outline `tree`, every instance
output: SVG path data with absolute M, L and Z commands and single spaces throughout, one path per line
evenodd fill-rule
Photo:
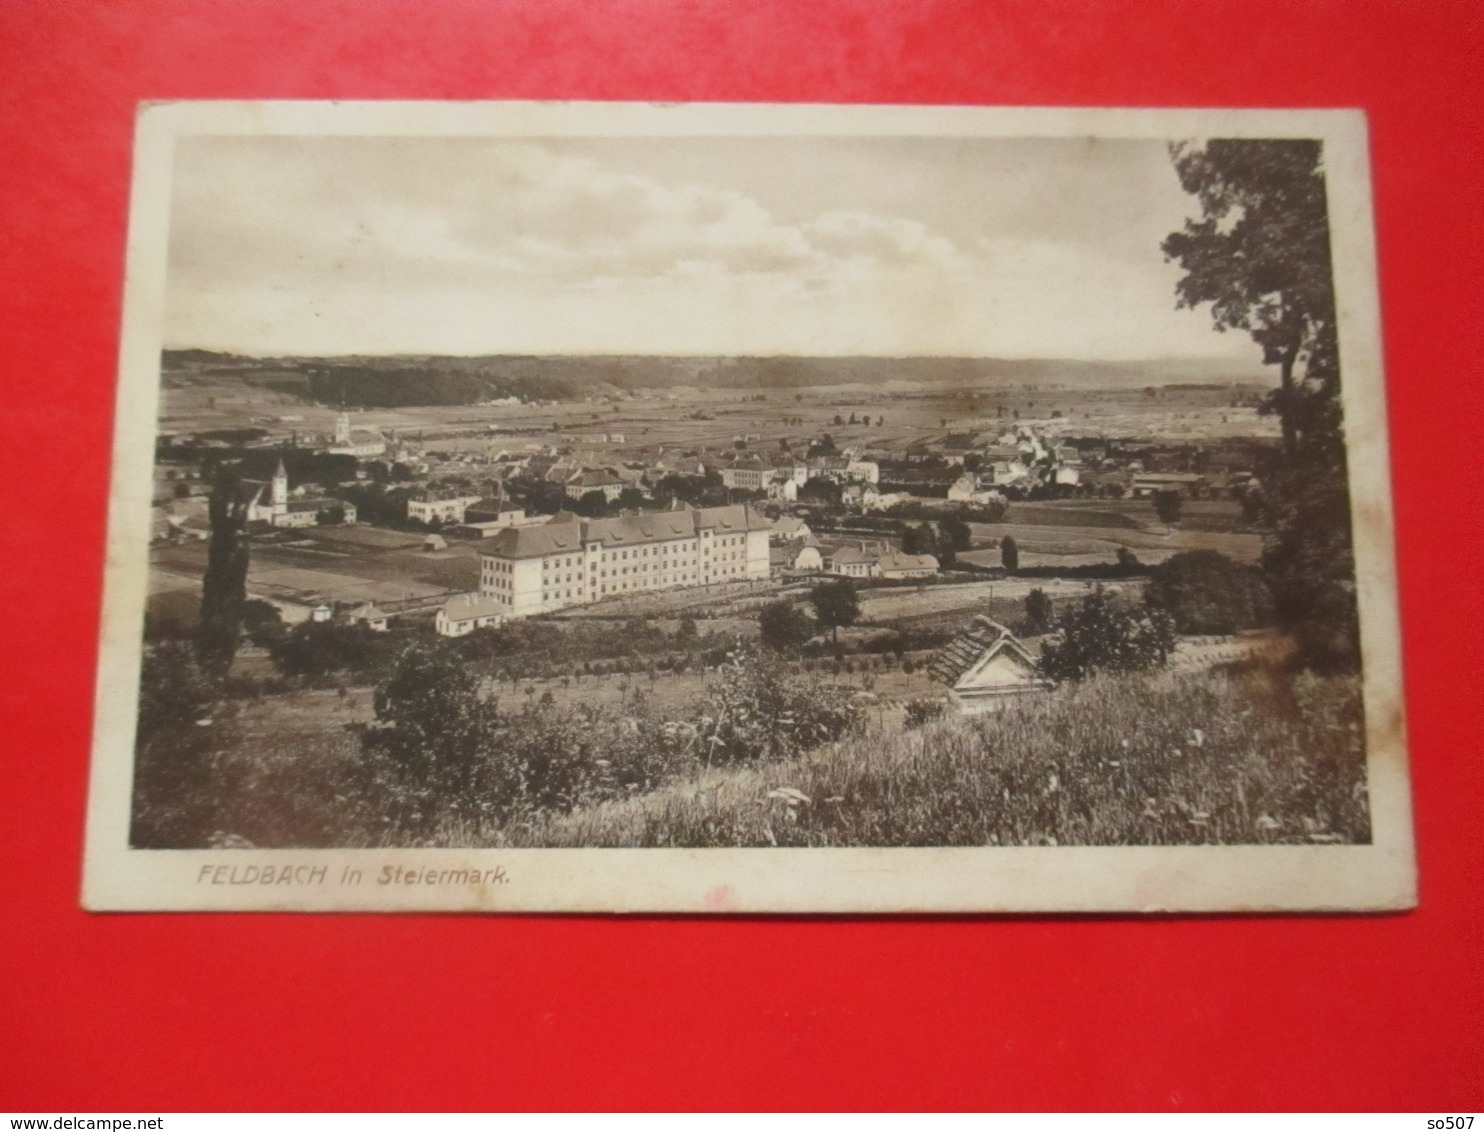
M 647 503 L 646 497 L 638 488 L 626 487 L 620 491 L 615 504 L 619 509 L 634 510 L 643 509 Z
M 1130 574 L 1137 572 L 1140 568 L 1141 564 L 1136 554 L 1128 546 L 1120 546 L 1116 554 L 1116 565 L 1121 573 Z
M 1272 596 L 1258 571 L 1238 564 L 1215 550 L 1200 550 L 1179 553 L 1152 569 L 1145 595 L 1147 605 L 1166 611 L 1172 618 L 1178 632 L 1193 634 L 1228 634 L 1269 624 L 1272 616 Z
M 1177 306 L 1188 309 L 1209 303 L 1216 328 L 1245 330 L 1262 349 L 1264 363 L 1279 366 L 1280 386 L 1271 406 L 1280 416 L 1285 453 L 1294 455 L 1311 413 L 1311 399 L 1332 400 L 1338 391 L 1338 356 L 1328 218 L 1321 143 L 1315 140 L 1214 139 L 1201 143 L 1177 143 L 1171 147 L 1171 157 L 1183 188 L 1199 199 L 1203 215 L 1167 237 L 1161 246 L 1167 260 L 1177 262 L 1186 272 L 1177 284 Z M 1306 369 L 1301 379 L 1296 369 L 1301 361 Z
M 843 486 L 826 476 L 817 476 L 810 479 L 798 489 L 799 502 L 812 502 L 832 507 L 840 506 L 843 496 Z
M 208 507 L 211 532 L 203 581 L 202 600 L 196 643 L 197 658 L 204 674 L 218 681 L 226 676 L 240 643 L 243 611 L 246 601 L 246 579 L 249 561 L 249 551 L 245 530 L 248 506 L 239 472 L 234 466 L 224 465 L 218 469 Z
M 779 600 L 763 605 L 759 615 L 760 637 L 766 646 L 780 652 L 791 652 L 805 644 L 814 634 L 814 623 L 805 612 L 790 602 Z
M 937 548 L 937 537 L 931 525 L 925 522 L 915 526 L 907 525 L 903 533 L 902 544 L 903 553 L 911 555 L 920 555 L 933 554 Z
M 1055 637 L 1049 640 L 1043 649 L 1040 665 L 1043 674 L 1055 680 L 1081 680 L 1102 671 L 1129 672 L 1164 666 L 1174 648 L 1175 630 L 1169 615 L 1163 609 L 1125 605 L 1099 586 L 1059 620 Z
M 1178 522 L 1181 516 L 1183 505 L 1183 496 L 1178 490 L 1160 490 L 1155 493 L 1153 501 L 1157 517 L 1168 526 Z
M 338 525 L 345 522 L 347 512 L 343 506 L 334 505 L 327 508 L 321 509 L 316 516 L 316 524 L 321 525 Z
M 1299 643 L 1298 661 L 1311 667 L 1353 669 L 1360 659 L 1340 387 L 1340 373 L 1328 219 L 1321 143 L 1311 140 L 1218 139 L 1172 146 L 1172 158 L 1183 187 L 1199 199 L 1203 216 L 1165 239 L 1162 251 L 1186 271 L 1177 285 L 1177 306 L 1193 307 L 1209 302 L 1216 328 L 1245 330 L 1262 350 L 1264 363 L 1279 366 L 1279 387 L 1262 407 L 1280 415 L 1282 456 L 1263 478 L 1263 516 L 1270 525 L 1263 558 L 1279 624 L 1292 631 Z
M 939 526 L 940 544 L 945 544 L 954 551 L 966 551 L 972 549 L 972 532 L 967 522 L 956 516 L 949 516 L 940 521 Z
M 831 629 L 833 641 L 838 642 L 838 629 L 855 623 L 860 614 L 859 599 L 852 580 L 846 576 L 818 583 L 811 590 L 809 599 L 814 608 L 816 619 L 820 625 Z
M 608 504 L 605 494 L 600 490 L 592 490 L 583 493 L 579 499 L 571 505 L 571 510 L 578 515 L 587 518 L 597 518 L 602 517 L 608 512 Z
M 1000 546 L 1002 565 L 1006 571 L 1012 573 L 1018 570 L 1019 565 L 1018 552 L 1018 546 L 1014 537 L 1006 535 L 1002 538 Z
M 1033 588 L 1027 595 L 1024 602 L 1026 635 L 1040 635 L 1045 633 L 1052 627 L 1053 603 L 1049 596 L 1041 588 Z

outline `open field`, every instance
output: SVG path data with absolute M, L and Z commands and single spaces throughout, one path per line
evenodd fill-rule
M 1238 389 L 1227 384 L 1133 388 L 1062 387 L 1045 379 L 1032 383 L 925 382 L 912 380 L 813 385 L 793 390 L 687 386 L 627 391 L 594 384 L 592 399 L 491 405 L 419 406 L 358 412 L 355 424 L 418 439 L 434 452 L 486 452 L 493 446 L 516 450 L 553 442 L 575 447 L 596 461 L 618 460 L 663 446 L 669 449 L 726 448 L 736 436 L 755 437 L 754 444 L 772 446 L 785 439 L 798 443 L 826 431 L 839 443 L 895 448 L 955 431 L 988 431 L 1026 424 L 1051 437 L 1083 435 L 1130 440 L 1192 440 L 1276 436 L 1276 419 L 1231 404 Z M 184 381 L 174 377 L 163 389 L 161 431 L 171 432 L 257 426 L 279 441 L 297 433 L 330 434 L 337 410 L 284 393 L 291 381 L 274 390 L 255 383 L 265 376 L 258 364 L 238 363 L 238 373 L 230 363 Z M 582 361 L 574 358 L 571 370 L 580 389 Z M 834 424 L 854 414 L 870 423 Z M 622 443 L 602 439 L 613 433 L 623 434 Z M 1247 397 L 1262 385 L 1240 387 Z M 1167 379 L 1167 375 L 1150 375 L 1151 383 Z
M 459 542 L 442 551 L 422 552 L 420 539 L 397 532 L 358 526 L 311 528 L 286 541 L 254 545 L 249 563 L 248 590 L 254 596 L 304 602 L 374 602 L 384 605 L 424 601 L 477 588 L 479 571 L 477 543 Z M 206 543 L 189 543 L 151 549 L 151 586 L 165 589 L 198 584 L 206 566 Z

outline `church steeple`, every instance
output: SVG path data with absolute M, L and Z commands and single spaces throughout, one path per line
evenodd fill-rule
M 280 457 L 271 484 L 271 502 L 275 512 L 280 512 L 287 508 L 288 497 L 288 478 L 285 465 L 282 457 Z

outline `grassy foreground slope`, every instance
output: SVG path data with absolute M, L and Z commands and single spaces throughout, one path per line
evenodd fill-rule
M 1258 669 L 1162 677 L 1105 677 L 1009 706 L 998 715 L 942 720 L 902 734 L 872 732 L 786 763 L 707 771 L 699 778 L 631 799 L 594 806 L 505 831 L 498 844 L 608 847 L 1054 845 L 1365 842 L 1370 840 L 1359 691 L 1356 680 Z M 468 844 L 456 829 L 445 829 L 439 842 Z

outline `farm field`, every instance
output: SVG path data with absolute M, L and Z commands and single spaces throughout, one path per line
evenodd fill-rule
M 1007 522 L 993 524 L 969 523 L 976 545 L 997 548 L 1001 539 L 1009 535 L 1019 544 L 1035 545 L 1037 554 L 1055 555 L 1059 545 L 1077 544 L 1079 553 L 1088 553 L 1087 544 L 1095 544 L 1110 551 L 1098 561 L 1111 562 L 1119 546 L 1130 548 L 1145 561 L 1156 561 L 1152 553 L 1146 556 L 1143 552 L 1161 552 L 1165 557 L 1181 551 L 1207 549 L 1216 550 L 1239 562 L 1254 564 L 1259 560 L 1262 550 L 1262 537 L 1255 533 L 1187 530 L 1177 527 L 1166 533 L 1148 530 L 1106 527 L 1053 526 Z M 1022 565 L 1032 565 L 1022 556 Z
M 477 543 L 459 542 L 442 551 L 424 552 L 419 539 L 396 532 L 358 527 L 316 528 L 293 540 L 254 546 L 249 564 L 248 589 L 253 596 L 300 601 L 374 602 L 385 605 L 433 600 L 441 595 L 475 590 L 479 572 Z M 206 568 L 206 543 L 190 543 L 151 549 L 151 586 L 167 589 L 198 584 Z
M 929 586 L 913 589 L 898 588 L 861 591 L 861 618 L 878 626 L 927 620 L 954 622 L 951 614 L 964 622 L 977 613 L 988 612 L 990 600 L 994 601 L 996 610 L 1003 610 L 1007 605 L 1018 610 L 1031 589 L 1039 588 L 1054 600 L 1076 598 L 1090 591 L 1093 583 L 1077 580 L 1055 579 L 1005 579 L 992 581 Z M 1114 582 L 1104 587 L 1116 591 L 1126 585 L 1138 584 Z

